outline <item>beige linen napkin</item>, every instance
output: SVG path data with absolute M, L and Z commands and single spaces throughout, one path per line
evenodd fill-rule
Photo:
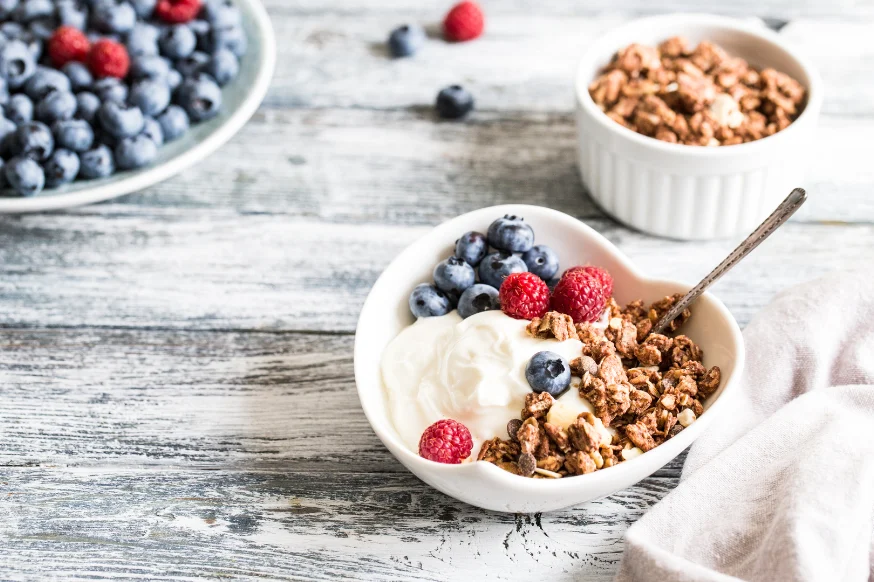
M 742 381 L 719 420 L 691 447 L 679 486 L 628 529 L 618 581 L 725 581 L 739 579 L 757 581 L 807 581 L 874 580 L 872 534 L 874 519 L 874 276 L 868 273 L 835 273 L 780 294 L 744 331 L 747 363 Z

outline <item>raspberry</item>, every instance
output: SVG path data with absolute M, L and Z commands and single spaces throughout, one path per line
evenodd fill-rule
M 472 437 L 468 429 L 463 424 L 451 419 L 444 419 L 436 422 L 427 428 L 423 433 L 419 443 L 419 455 L 424 458 L 436 462 L 450 464 L 458 464 L 470 455 L 473 447 Z
M 563 277 L 572 272 L 590 272 L 594 277 L 600 281 L 608 299 L 612 295 L 613 287 L 613 280 L 611 275 L 603 268 L 590 265 L 585 266 L 577 266 L 569 268 L 563 273 Z
M 77 29 L 71 26 L 61 26 L 55 30 L 48 42 L 48 54 L 53 64 L 59 68 L 71 61 L 75 61 L 84 62 L 89 54 L 90 47 L 90 43 L 84 33 Z
M 169 23 L 185 23 L 194 19 L 201 9 L 202 5 L 201 0 L 159 0 L 155 6 L 154 12 L 157 17 L 163 21 Z
M 446 16 L 443 23 L 444 35 L 447 40 L 458 42 L 472 40 L 478 37 L 482 34 L 484 27 L 484 17 L 481 9 L 477 3 L 468 0 L 461 2 L 453 7 Z
M 606 271 L 597 267 L 570 268 L 563 276 L 554 289 L 551 301 L 551 309 L 571 316 L 575 323 L 594 322 L 601 316 L 612 291 L 612 279 Z
M 502 311 L 511 317 L 518 319 L 532 319 L 536 317 L 542 317 L 549 310 L 550 294 L 547 284 L 533 273 L 527 272 L 509 274 L 501 285 L 499 294 Z
M 123 45 L 117 42 L 107 39 L 101 39 L 94 43 L 88 56 L 88 67 L 94 76 L 100 78 L 109 77 L 124 78 L 127 74 L 130 64 L 130 60 L 127 51 Z

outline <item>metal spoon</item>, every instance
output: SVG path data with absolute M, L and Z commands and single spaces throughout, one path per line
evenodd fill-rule
M 790 218 L 806 200 L 806 191 L 801 188 L 795 188 L 763 223 L 757 228 L 711 272 L 697 285 L 678 301 L 668 312 L 664 314 L 652 328 L 651 333 L 660 333 L 709 287 L 720 278 L 767 238 L 780 226 Z

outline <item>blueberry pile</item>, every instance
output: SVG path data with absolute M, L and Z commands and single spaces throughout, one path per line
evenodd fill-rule
M 409 304 L 412 314 L 418 318 L 444 315 L 456 308 L 463 319 L 484 311 L 500 309 L 499 290 L 504 278 L 513 273 L 532 272 L 552 286 L 559 269 L 557 254 L 550 248 L 544 245 L 534 245 L 534 231 L 522 217 L 507 215 L 494 221 L 488 228 L 487 235 L 473 231 L 463 234 L 456 242 L 454 255 L 439 263 L 433 270 L 433 284 L 424 283 L 417 286 L 410 295 Z
M 31 196 L 77 179 L 86 180 L 107 177 L 117 171 L 143 167 L 154 161 L 161 146 L 182 136 L 193 124 L 215 117 L 222 107 L 222 87 L 236 77 L 247 45 L 238 8 L 226 0 L 153 0 L 0 0 L 0 185 L 10 195 Z

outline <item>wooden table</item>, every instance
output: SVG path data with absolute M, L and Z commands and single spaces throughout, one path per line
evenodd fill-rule
M 390 61 L 382 44 L 390 28 L 405 22 L 438 23 L 446 4 L 411 0 L 271 0 L 268 6 L 280 41 L 278 71 L 266 103 L 237 137 L 198 167 L 147 191 L 108 203 L 60 213 L 0 218 L 3 347 L 0 361 L 0 579 L 102 578 L 365 579 L 441 580 L 493 579 L 606 580 L 615 572 L 625 528 L 676 485 L 682 458 L 628 490 L 576 509 L 543 515 L 503 515 L 474 509 L 436 492 L 405 471 L 376 439 L 360 409 L 351 368 L 356 316 L 372 282 L 395 254 L 438 222 L 478 207 L 509 202 L 547 205 L 577 216 L 607 236 L 649 273 L 696 281 L 738 241 L 687 244 L 656 239 L 625 229 L 601 214 L 586 196 L 575 167 L 571 79 L 577 56 L 598 33 L 637 15 L 701 7 L 690 0 L 595 1 L 485 0 L 489 33 L 475 43 L 451 45 L 433 39 L 415 59 Z M 782 33 L 809 53 L 827 82 L 824 111 L 806 186 L 812 198 L 801 213 L 714 288 L 743 325 L 782 288 L 871 258 L 874 245 L 874 166 L 871 162 L 874 125 L 874 2 L 711 2 L 715 10 L 791 20 Z M 465 122 L 437 122 L 430 107 L 438 88 L 460 82 L 475 93 L 478 110 Z

